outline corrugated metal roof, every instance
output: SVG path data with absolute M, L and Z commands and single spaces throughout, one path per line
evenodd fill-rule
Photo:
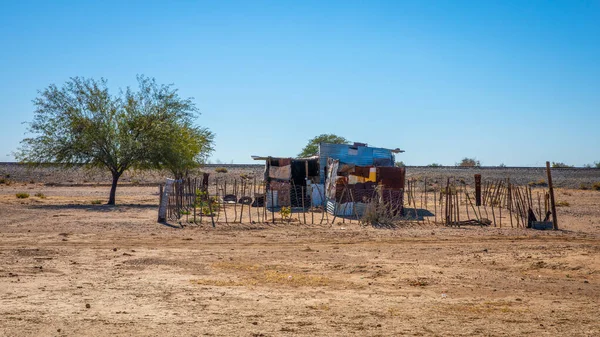
M 385 159 L 390 159 L 391 166 L 393 164 L 394 158 L 391 150 L 387 149 L 343 144 L 339 144 L 319 143 L 319 156 L 320 174 L 321 182 L 325 181 L 324 173 L 324 169 L 327 164 L 327 159 L 330 158 L 338 159 L 342 163 L 352 164 L 360 166 L 369 166 L 374 164 L 374 158 Z

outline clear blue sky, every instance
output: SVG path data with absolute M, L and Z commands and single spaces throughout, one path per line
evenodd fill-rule
M 316 134 L 333 133 L 375 146 L 406 149 L 398 159 L 409 165 L 454 164 L 465 156 L 478 158 L 483 165 L 542 166 L 548 159 L 578 166 L 600 160 L 600 1 L 592 1 L 220 1 L 5 1 L 0 1 L 0 161 L 10 161 L 26 131 L 25 121 L 33 119 L 32 101 L 38 91 L 53 83 L 60 85 L 73 76 L 106 77 L 112 89 L 135 85 L 136 73 L 155 77 L 159 83 L 173 83 L 184 97 L 193 97 L 202 113 L 197 122 L 217 133 L 213 161 L 249 163 L 251 154 L 293 156 Z

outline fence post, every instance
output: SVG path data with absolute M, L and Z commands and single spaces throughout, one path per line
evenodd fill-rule
M 169 192 L 171 189 L 174 182 L 174 180 L 172 179 L 167 179 L 164 187 L 164 189 L 162 183 L 160 186 L 160 200 L 158 216 L 158 222 L 166 222 L 167 209 L 169 201 Z
M 554 230 L 558 230 L 557 218 L 554 194 L 552 180 L 550 167 L 550 163 L 548 160 L 546 163 L 546 167 L 548 180 L 548 184 L 550 196 L 550 202 L 553 221 L 553 228 Z

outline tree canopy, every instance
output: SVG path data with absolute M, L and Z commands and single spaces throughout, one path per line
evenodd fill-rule
M 338 136 L 334 134 L 321 134 L 309 140 L 308 144 L 306 145 L 298 155 L 298 157 L 308 157 L 313 156 L 318 154 L 319 144 L 320 143 L 345 144 L 349 144 L 349 142 L 346 138 Z
M 33 164 L 52 163 L 66 165 L 81 165 L 106 168 L 112 173 L 112 183 L 108 204 L 115 204 L 116 187 L 120 177 L 128 168 L 163 168 L 171 170 L 175 175 L 180 174 L 197 165 L 212 151 L 213 135 L 208 129 L 194 126 L 193 122 L 198 117 L 197 109 L 191 98 L 183 99 L 171 85 L 158 85 L 155 80 L 144 76 L 138 76 L 138 91 L 128 88 L 117 95 L 111 95 L 105 79 L 97 80 L 78 77 L 72 78 L 61 87 L 52 84 L 40 92 L 33 102 L 36 108 L 33 121 L 29 123 L 28 131 L 34 136 L 23 139 L 17 158 L 22 161 Z

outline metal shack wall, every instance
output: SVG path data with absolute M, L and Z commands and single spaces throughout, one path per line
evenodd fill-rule
M 325 180 L 324 169 L 327 164 L 327 159 L 330 158 L 336 159 L 343 163 L 350 164 L 354 164 L 360 166 L 370 166 L 374 164 L 374 159 L 390 159 L 390 162 L 393 166 L 393 155 L 391 150 L 379 148 L 349 145 L 345 144 L 337 144 L 321 143 L 319 146 L 319 160 L 320 180 L 323 184 Z

